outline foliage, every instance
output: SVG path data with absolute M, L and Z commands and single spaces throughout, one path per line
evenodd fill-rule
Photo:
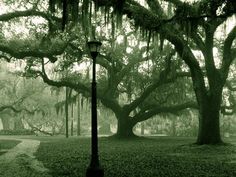
M 24 130 L 24 127 L 28 129 L 33 127 L 28 127 L 29 125 L 37 127 L 42 127 L 42 125 L 45 127 L 54 127 L 58 128 L 61 124 L 60 117 L 57 117 L 55 112 L 54 107 L 58 99 L 58 95 L 51 95 L 51 88 L 46 85 L 38 79 L 26 78 L 22 78 L 18 76 L 12 71 L 13 73 L 8 72 L 6 68 L 12 68 L 12 65 L 10 63 L 9 65 L 2 61 L 2 70 L 0 74 L 1 81 L 0 81 L 1 105 L 1 117 L 3 124 L 3 129 L 23 129 L 21 130 L 10 130 L 2 131 L 0 134 L 8 135 L 9 134 L 35 134 L 29 130 Z M 19 122 L 22 125 L 18 125 Z
M 144 122 L 147 133 L 145 134 L 160 134 L 170 136 L 194 137 L 197 135 L 198 125 L 198 116 L 197 112 L 190 109 L 189 109 L 178 112 L 177 114 L 169 114 L 171 113 L 157 115 L 150 119 Z

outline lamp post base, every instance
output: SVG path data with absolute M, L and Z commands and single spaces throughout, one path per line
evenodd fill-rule
M 90 167 L 90 165 L 87 169 L 86 173 L 86 177 L 104 177 L 104 170 L 100 167 L 99 166 L 95 167 Z

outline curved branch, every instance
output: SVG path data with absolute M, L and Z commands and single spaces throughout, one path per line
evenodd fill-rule
M 161 6 L 158 0 L 148 0 L 147 3 L 150 8 L 153 12 L 157 14 L 161 17 L 164 17 L 165 15 L 164 11 Z
M 68 87 L 75 90 L 75 91 L 85 93 L 90 93 L 90 89 L 84 85 L 78 82 L 77 84 L 66 81 L 56 81 L 49 79 L 45 71 L 44 65 L 44 61 L 42 58 L 42 72 L 40 71 L 35 71 L 36 73 L 40 75 L 44 82 L 48 84 L 49 85 L 57 87 Z
M 147 57 L 143 58 L 141 57 L 140 59 L 134 60 L 130 62 L 122 68 L 120 72 L 118 73 L 117 78 L 117 85 L 119 84 L 124 77 L 125 76 L 126 76 L 130 69 L 136 65 L 137 64 L 142 62 L 147 61 Z
M 233 87 L 229 81 L 226 81 L 225 86 L 231 91 L 236 91 L 236 87 Z
M 196 31 L 193 35 L 192 33 L 192 37 L 194 41 L 197 45 L 203 54 L 205 53 L 205 45 L 199 34 L 197 34 Z
M 0 107 L 0 112 L 4 111 L 5 109 L 9 109 L 16 113 L 21 112 L 21 110 L 17 110 L 14 106 L 10 105 L 5 105 Z
M 231 48 L 234 40 L 235 40 L 236 36 L 236 26 L 234 26 L 234 27 L 230 32 L 227 37 L 224 43 L 223 54 L 223 58 L 222 65 L 221 69 L 224 75 L 227 76 L 229 69 L 230 66 L 234 58 L 232 54 L 233 52 Z
M 145 89 L 145 91 L 141 94 L 139 98 L 138 98 L 128 105 L 126 105 L 125 104 L 124 109 L 126 109 L 127 113 L 129 113 L 137 107 L 158 87 L 171 82 L 175 79 L 171 78 L 169 79 L 167 78 L 169 71 L 170 73 L 170 65 L 172 56 L 176 53 L 175 52 L 173 49 L 173 51 L 169 53 L 165 60 L 167 61 L 166 68 L 161 72 L 157 81 L 156 81 Z
M 99 57 L 98 60 L 97 58 L 96 63 L 100 65 L 106 69 L 110 74 L 112 70 L 112 68 L 108 59 L 107 60 L 108 56 L 107 56 L 100 54 L 98 57 Z M 101 57 L 100 56 L 99 58 L 100 55 Z
M 5 105 L 0 107 L 0 112 L 4 111 L 5 109 L 9 109 L 13 111 L 15 113 L 20 113 L 24 111 L 28 113 L 29 114 L 33 114 L 37 111 L 39 111 L 39 109 L 37 108 L 33 110 L 29 110 L 25 108 L 16 109 L 18 108 L 16 108 L 12 105 Z
M 182 110 L 189 108 L 198 109 L 197 103 L 193 102 L 185 102 L 187 103 L 182 103 L 184 104 L 170 106 L 162 107 L 156 106 L 158 107 L 153 107 L 153 108 L 145 112 L 141 112 L 134 116 L 132 120 L 137 123 L 138 122 L 144 121 L 150 118 L 155 115 L 162 113 L 175 113 Z
M 39 16 L 47 20 L 48 21 L 52 21 L 52 19 L 58 21 L 62 20 L 61 19 L 54 16 L 52 16 L 49 14 L 43 12 L 37 11 L 34 9 L 28 9 L 30 10 L 21 11 L 17 11 L 11 12 L 4 14 L 0 15 L 0 21 L 8 21 L 15 18 L 24 17 L 35 16 Z
M 204 80 L 204 74 L 202 69 L 201 68 L 199 63 L 193 54 L 191 50 L 183 39 L 177 35 L 167 29 L 166 28 L 166 33 L 165 35 L 166 39 L 170 41 L 175 47 L 175 48 L 179 55 L 185 62 L 188 66 L 190 70 L 193 83 L 193 87 L 195 91 L 197 98 L 198 103 L 201 103 L 203 99 L 207 97 L 207 91 Z M 161 31 L 164 32 L 164 31 L 165 30 Z
M 33 132 L 38 132 L 48 135 L 53 136 L 53 133 L 48 132 L 43 130 L 40 130 L 42 129 L 35 126 L 32 125 L 34 124 L 32 124 L 27 121 L 28 126 L 29 125 Z
M 44 58 L 44 57 L 48 58 L 51 62 L 54 62 L 58 59 L 54 56 L 57 55 L 59 55 L 63 53 L 66 48 L 68 44 L 68 42 L 67 41 L 64 45 L 58 48 L 55 48 L 55 47 L 49 50 L 42 50 L 39 48 L 31 49 L 19 50 L 15 49 L 11 46 L 7 46 L 7 45 L 1 43 L 0 46 L 0 51 L 3 51 L 1 52 L 6 53 L 13 57 L 17 59 L 22 59 L 27 57 L 31 57 Z
M 8 62 L 12 61 L 11 60 L 11 57 L 5 56 L 7 55 L 1 55 L 0 53 L 0 58 L 2 58 L 6 60 Z
M 110 109 L 116 114 L 120 114 L 121 111 L 122 113 L 122 109 L 117 100 L 108 98 L 107 97 L 103 97 L 101 98 L 100 99 L 102 104 L 106 107 Z

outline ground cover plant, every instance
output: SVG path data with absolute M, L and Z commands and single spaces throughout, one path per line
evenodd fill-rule
M 160 137 L 156 138 L 152 138 L 129 140 L 119 140 L 108 138 L 100 138 L 100 153 L 101 165 L 105 168 L 105 177 L 149 177 L 153 176 L 164 177 L 214 177 L 223 177 L 236 176 L 235 164 L 236 162 L 236 147 L 232 144 L 227 144 L 216 146 L 207 145 L 199 146 L 192 144 L 195 140 L 191 138 L 181 138 Z M 51 140 L 42 139 L 41 145 L 36 155 L 39 160 L 43 162 L 45 166 L 49 169 L 53 177 L 65 177 L 84 176 L 87 167 L 90 161 L 90 138 L 75 138 L 65 139 L 60 138 L 54 139 L 50 138 Z M 235 140 L 231 140 L 233 143 Z
M 20 141 L 14 140 L 0 140 L 0 155 L 1 155 L 6 152 L 7 152 L 7 150 L 12 148 L 15 147 L 19 142 L 20 144 Z

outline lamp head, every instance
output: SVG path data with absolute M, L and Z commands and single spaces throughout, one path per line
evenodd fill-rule
M 100 48 L 102 44 L 101 42 L 97 41 L 93 40 L 95 41 L 90 41 L 87 43 L 90 53 L 94 60 L 95 57 L 96 58 L 100 51 Z

